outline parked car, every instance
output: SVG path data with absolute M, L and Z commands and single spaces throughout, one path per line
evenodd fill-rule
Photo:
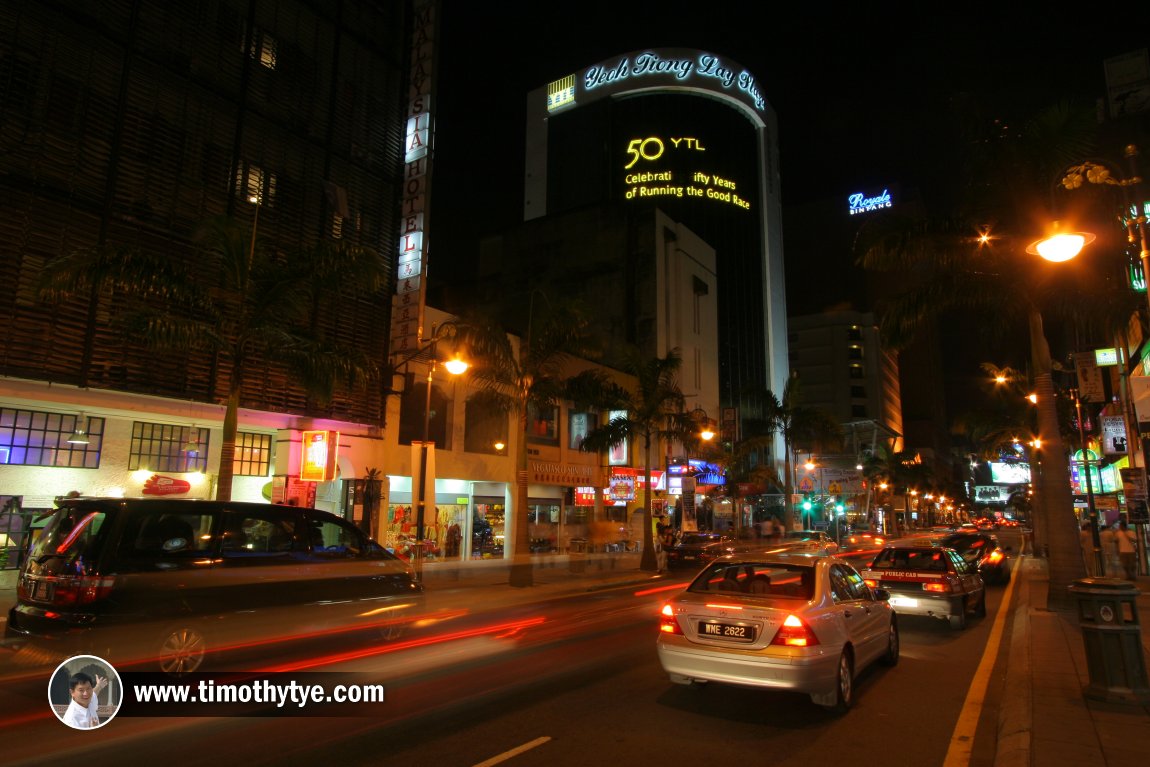
M 68 655 L 91 654 L 118 662 L 139 661 L 173 674 L 198 670 L 210 652 L 268 642 L 281 642 L 326 631 L 365 630 L 386 638 L 394 638 L 424 606 L 423 589 L 410 567 L 336 515 L 308 508 L 252 503 L 157 499 L 78 498 L 62 500 L 37 538 L 17 579 L 17 601 L 8 614 L 6 639 L 30 641 Z
M 996 537 L 987 533 L 964 533 L 952 534 L 941 540 L 941 545 L 954 549 L 969 563 L 974 563 L 986 584 L 1004 584 L 1009 582 L 1011 571 L 1009 556 L 1010 547 L 1002 547 Z
M 965 628 L 968 614 L 984 617 L 986 613 L 985 586 L 975 564 L 966 562 L 954 549 L 929 545 L 891 545 L 881 550 L 862 573 L 869 586 L 884 589 L 890 593 L 890 605 L 901 614 L 932 617 L 948 621 L 953 630 Z
M 846 563 L 832 557 L 796 553 L 744 554 L 724 556 L 704 568 L 686 589 L 663 605 L 657 647 L 660 663 L 674 684 L 697 685 L 713 682 L 744 687 L 794 691 L 807 694 L 817 704 L 843 713 L 854 702 L 854 677 L 875 660 L 894 666 L 899 658 L 898 620 L 885 591 L 868 587 L 859 573 Z
M 731 553 L 735 545 L 734 539 L 724 534 L 703 532 L 688 532 L 683 534 L 680 542 L 666 552 L 668 568 L 699 568 L 719 557 Z

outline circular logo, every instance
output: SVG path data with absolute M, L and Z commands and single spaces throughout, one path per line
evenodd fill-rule
M 1109 623 L 1113 622 L 1115 617 L 1113 609 L 1108 605 L 1104 605 L 1100 607 L 1099 612 L 1100 616 L 1104 622 Z
M 82 655 L 66 659 L 57 667 L 50 679 L 48 687 L 49 704 L 54 714 L 65 724 L 75 729 L 93 729 L 101 727 L 115 717 L 122 699 L 123 689 L 119 675 L 109 662 L 96 656 Z

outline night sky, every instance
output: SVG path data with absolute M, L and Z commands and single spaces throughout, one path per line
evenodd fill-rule
M 466 277 L 479 237 L 521 222 L 525 94 L 585 66 L 644 48 L 691 48 L 712 52 L 749 70 L 778 116 L 783 206 L 788 210 L 844 200 L 850 192 L 890 187 L 913 188 L 927 197 L 946 183 L 947 150 L 933 142 L 944 103 L 957 93 L 972 93 L 1014 121 L 1066 95 L 1104 96 L 1103 59 L 1148 46 L 1150 35 L 1129 24 L 1131 4 L 1093 3 L 1076 8 L 1079 18 L 1049 7 L 1038 17 L 977 3 L 929 13 L 921 7 L 899 13 L 880 3 L 857 4 L 846 9 L 824 3 L 714 2 L 657 2 L 491 3 L 445 0 L 442 19 L 437 111 L 430 280 Z M 836 263 L 794 256 L 811 244 L 784 226 L 789 310 L 820 311 L 808 294 L 808 279 L 798 262 L 817 263 L 822 275 L 836 268 Z M 824 258 L 851 259 L 845 248 Z M 832 302 L 837 296 L 832 285 L 824 298 Z

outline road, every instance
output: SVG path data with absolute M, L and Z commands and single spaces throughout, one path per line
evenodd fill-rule
M 837 762 L 942 764 L 1005 591 L 1001 586 L 988 589 L 988 615 L 956 633 L 940 620 L 906 618 L 902 623 L 902 658 L 896 668 L 873 667 L 858 679 L 856 707 L 838 718 L 799 695 L 723 687 L 685 688 L 669 684 L 654 653 L 655 617 L 662 593 L 637 593 L 633 587 L 454 617 L 418 631 L 398 645 L 326 647 L 260 661 L 259 668 L 284 674 L 353 674 L 355 679 L 384 684 L 388 698 L 366 717 L 237 718 L 204 716 L 183 718 L 120 717 L 96 732 L 71 732 L 33 704 L 43 697 L 42 681 L 29 685 L 9 676 L 5 692 L 20 694 L 1 725 L 7 765 L 78 760 L 88 767 L 134 763 L 192 765 L 433 764 L 440 767 L 503 763 L 517 767 L 573 765 L 603 758 L 621 764 L 697 765 L 703 763 L 790 765 Z M 992 765 L 996 718 L 1004 671 L 997 663 L 979 719 L 970 765 Z

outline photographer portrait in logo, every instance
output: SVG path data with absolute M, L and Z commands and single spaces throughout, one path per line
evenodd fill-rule
M 122 694 L 122 686 L 119 675 L 108 662 L 95 656 L 75 656 L 64 661 L 56 669 L 49 682 L 49 703 L 55 715 L 65 724 L 74 729 L 93 729 L 101 727 L 112 719 L 117 714 Z

